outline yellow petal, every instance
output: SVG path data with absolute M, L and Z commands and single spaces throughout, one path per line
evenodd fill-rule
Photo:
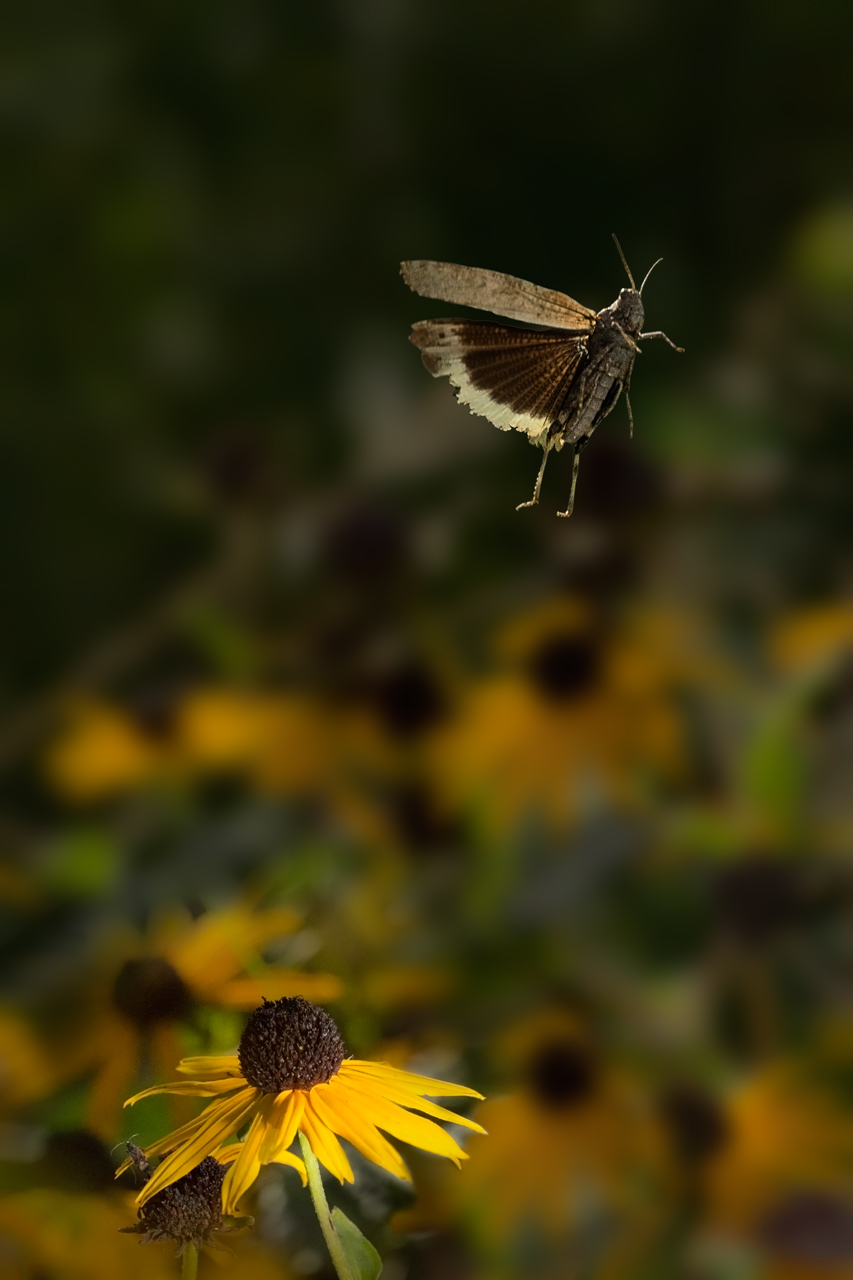
M 288 1165 L 296 1169 L 300 1176 L 303 1186 L 306 1186 L 308 1181 L 306 1168 L 302 1159 L 286 1151 L 281 1151 L 276 1154 L 274 1158 L 270 1163 L 278 1163 Z
M 260 1158 L 263 1163 L 278 1161 L 279 1157 L 275 1153 L 289 1148 L 295 1137 L 298 1124 L 304 1108 L 304 1094 L 300 1091 L 290 1091 L 276 1096 L 270 1115 L 265 1139 L 260 1152 Z
M 142 1098 L 160 1093 L 165 1093 L 184 1096 L 210 1097 L 230 1092 L 246 1086 L 245 1080 L 241 1077 L 234 1078 L 203 1080 L 198 1079 L 174 1082 L 159 1086 L 154 1086 L 135 1095 L 125 1102 L 125 1106 L 133 1105 Z
M 311 1093 L 305 1094 L 305 1108 L 298 1127 L 305 1135 L 316 1157 L 339 1181 L 354 1182 L 354 1177 L 348 1159 L 333 1132 L 320 1122 L 311 1108 Z
M 228 1171 L 225 1177 L 222 1190 L 223 1211 L 227 1214 L 234 1213 L 239 1200 L 257 1178 L 261 1165 L 259 1152 L 266 1133 L 266 1121 L 273 1104 L 273 1096 L 267 1095 L 261 1101 L 244 1141 L 238 1158 Z
M 418 1096 L 465 1096 L 483 1099 L 483 1094 L 465 1086 L 418 1075 L 393 1067 L 388 1064 L 352 1059 L 343 1062 L 338 1074 L 352 1077 L 387 1082 Z
M 360 1114 L 366 1119 L 393 1136 L 421 1149 L 450 1158 L 458 1164 L 461 1159 L 467 1158 L 464 1152 L 447 1132 L 431 1121 L 404 1109 L 393 1102 L 379 1096 L 370 1097 L 362 1093 L 355 1093 L 345 1085 L 336 1092 L 335 1111 Z
M 217 1148 L 212 1154 L 215 1159 L 221 1164 L 226 1166 L 231 1164 L 238 1159 L 241 1153 L 242 1143 L 234 1142 Z
M 386 1081 L 379 1089 L 375 1084 L 360 1081 L 357 1077 L 349 1077 L 346 1081 L 346 1087 L 370 1100 L 380 1097 L 404 1107 L 421 1112 L 446 1122 L 458 1124 L 484 1135 L 485 1130 L 476 1122 L 418 1096 L 413 1096 Z
M 177 1069 L 181 1074 L 203 1079 L 223 1078 L 242 1075 L 239 1058 L 235 1053 L 230 1055 L 199 1056 L 184 1058 L 178 1064 Z
M 318 1085 L 311 1090 L 311 1103 L 319 1121 L 348 1141 L 369 1160 L 404 1180 L 410 1181 L 410 1174 L 399 1153 L 375 1127 L 350 1107 L 340 1108 L 335 1105 L 337 1098 L 328 1085 Z
M 235 1134 L 253 1111 L 263 1096 L 258 1089 L 249 1086 L 233 1097 L 220 1099 L 207 1108 L 194 1135 L 164 1159 L 137 1198 L 137 1205 L 143 1204 L 155 1194 L 191 1170 L 222 1143 L 230 1134 Z

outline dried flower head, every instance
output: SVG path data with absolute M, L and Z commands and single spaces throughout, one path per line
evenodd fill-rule
M 178 1256 L 192 1243 L 196 1246 L 214 1244 L 213 1233 L 223 1228 L 222 1189 L 226 1168 L 209 1155 L 189 1172 L 155 1194 L 139 1207 L 139 1222 L 133 1226 L 120 1229 L 125 1232 L 138 1234 L 142 1244 L 166 1240 L 174 1240 Z M 147 1182 L 150 1177 L 150 1167 L 141 1149 L 128 1142 L 130 1158 Z

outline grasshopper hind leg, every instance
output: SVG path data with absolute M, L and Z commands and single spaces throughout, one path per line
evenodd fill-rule
M 567 518 L 571 516 L 573 511 L 580 456 L 583 450 L 589 442 L 590 436 L 583 437 L 574 444 L 572 479 L 570 494 L 567 509 L 564 511 L 558 511 L 557 515 L 561 517 Z
M 515 509 L 518 511 L 538 504 L 542 480 L 548 456 L 553 442 L 549 439 L 543 447 L 543 457 L 536 480 L 532 499 L 526 502 L 519 504 Z

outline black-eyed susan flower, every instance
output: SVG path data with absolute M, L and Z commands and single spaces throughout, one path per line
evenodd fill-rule
M 749 1234 L 781 1198 L 807 1191 L 846 1195 L 853 1166 L 853 1126 L 848 1109 L 829 1092 L 816 1086 L 802 1064 L 778 1060 L 769 1064 L 730 1093 L 725 1102 L 722 1131 L 701 1168 L 708 1223 L 719 1231 Z
M 169 1250 L 140 1250 L 133 1239 L 119 1233 L 134 1213 L 132 1197 L 123 1191 L 113 1190 L 105 1194 L 78 1189 L 72 1191 L 49 1188 L 36 1188 L 0 1195 L 0 1254 L 2 1274 L 8 1280 L 31 1280 L 34 1276 L 58 1280 L 175 1280 L 175 1264 Z
M 774 1258 L 774 1265 L 763 1276 L 787 1275 L 785 1255 L 811 1221 L 807 1208 L 849 1198 L 850 1172 L 853 1167 L 853 1126 L 843 1102 L 818 1085 L 801 1063 L 775 1061 L 721 1096 L 689 1083 L 667 1088 L 660 1101 L 671 1169 L 668 1194 L 671 1204 L 690 1204 L 702 1237 L 727 1240 L 751 1247 L 758 1244 Z M 815 1280 L 824 1273 L 818 1269 L 803 1274 Z
M 216 1098 L 199 1117 L 147 1148 L 146 1155 L 168 1153 L 137 1199 L 141 1205 L 217 1151 L 222 1160 L 234 1160 L 223 1184 L 223 1210 L 230 1214 L 266 1162 L 288 1163 L 305 1176 L 302 1161 L 288 1150 L 299 1132 L 304 1135 L 317 1159 L 342 1182 L 355 1180 L 340 1138 L 344 1138 L 367 1159 L 405 1180 L 410 1175 L 399 1153 L 381 1132 L 459 1164 L 467 1155 L 434 1120 L 450 1121 L 483 1134 L 481 1126 L 428 1100 L 435 1096 L 483 1097 L 471 1088 L 416 1075 L 381 1063 L 345 1058 L 344 1044 L 331 1016 L 301 997 L 285 997 L 274 1002 L 266 1001 L 250 1015 L 237 1054 L 184 1059 L 178 1066 L 186 1080 L 150 1088 L 128 1100 L 129 1105 L 148 1095 L 166 1093 Z M 239 1147 L 222 1145 L 249 1126 Z
M 582 601 L 562 598 L 546 603 L 507 626 L 496 642 L 497 669 L 468 688 L 458 716 L 436 735 L 432 767 L 437 800 L 450 811 L 479 806 L 490 829 L 503 834 L 532 813 L 556 830 L 568 826 L 583 806 L 605 796 L 622 803 L 643 794 L 644 783 L 651 777 L 675 778 L 683 771 L 685 743 L 672 689 L 683 678 L 694 650 L 677 618 L 649 615 L 616 632 Z
M 289 699 L 263 691 L 201 687 L 177 696 L 155 696 L 129 707 L 82 697 L 67 706 L 65 724 L 44 755 L 43 768 L 48 781 L 59 794 L 73 803 L 88 803 L 117 796 L 134 789 L 183 783 L 205 775 L 223 773 L 249 775 L 271 752 L 293 719 L 293 708 Z M 297 718 L 304 732 L 306 715 Z
M 23 1016 L 13 1009 L 0 1005 L 0 1114 L 6 1115 L 49 1094 L 55 1086 L 57 1072 L 49 1054 L 41 1043 L 36 1033 Z
M 779 621 L 771 633 L 769 641 L 770 655 L 776 666 L 784 672 L 793 673 L 819 670 L 853 651 L 853 604 L 832 602 L 805 610 Z
M 601 1056 L 581 1023 L 566 1010 L 553 1008 L 509 1028 L 495 1048 L 517 1080 L 517 1088 L 478 1107 L 474 1115 L 488 1128 L 488 1143 L 476 1137 L 470 1143 L 471 1160 L 458 1180 L 443 1179 L 440 1169 L 426 1171 L 425 1193 L 412 1208 L 395 1215 L 394 1227 L 407 1232 L 454 1225 L 493 1274 L 522 1275 L 535 1273 L 523 1264 L 534 1241 L 541 1255 L 554 1259 L 564 1247 L 574 1248 L 596 1214 L 608 1220 L 608 1234 L 601 1237 L 602 1254 L 628 1246 L 628 1237 L 649 1219 L 647 1196 L 656 1172 L 655 1135 L 641 1087 Z

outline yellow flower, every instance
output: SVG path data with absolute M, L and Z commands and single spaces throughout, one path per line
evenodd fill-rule
M 66 724 L 45 755 L 44 769 L 48 782 L 67 799 L 81 804 L 125 791 L 131 787 L 149 782 L 160 773 L 163 755 L 162 746 L 153 736 L 149 736 L 122 711 L 106 703 L 79 699 L 68 710 Z
M 534 1238 L 545 1255 L 554 1256 L 584 1230 L 585 1216 L 605 1205 L 614 1229 L 602 1246 L 603 1254 L 627 1246 L 634 1230 L 649 1218 L 649 1205 L 639 1188 L 650 1185 L 657 1158 L 653 1119 L 640 1090 L 620 1072 L 601 1060 L 578 1021 L 562 1009 L 547 1010 L 509 1029 L 496 1049 L 521 1078 L 517 1090 L 480 1105 L 474 1115 L 488 1128 L 488 1144 L 475 1137 L 469 1145 L 471 1159 L 461 1178 L 450 1183 L 438 1170 L 427 1169 L 425 1191 L 413 1207 L 394 1216 L 395 1229 L 417 1231 L 452 1224 L 460 1225 L 480 1260 L 507 1274 L 527 1274 L 521 1261 Z
M 0 1113 L 4 1114 L 48 1095 L 54 1087 L 56 1072 L 51 1056 L 39 1041 L 37 1035 L 23 1017 L 11 1009 L 0 1006 Z
M 114 1280 L 119 1276 L 126 1280 L 175 1280 L 175 1262 L 168 1251 L 138 1249 L 135 1242 L 120 1233 L 133 1209 L 133 1201 L 126 1193 L 117 1191 L 110 1195 L 43 1189 L 34 1189 L 0 1197 L 0 1257 L 5 1280 L 29 1280 L 37 1276 L 52 1280 Z
M 836 603 L 816 607 L 791 616 L 777 625 L 770 638 L 770 653 L 777 666 L 788 672 L 826 666 L 853 649 L 853 605 Z
M 511 624 L 497 641 L 499 669 L 469 687 L 458 716 L 436 733 L 431 761 L 438 805 L 451 811 L 480 803 L 492 829 L 503 834 L 530 813 L 541 815 L 550 827 L 561 830 L 573 820 L 582 804 L 606 796 L 623 803 L 641 793 L 647 776 L 678 776 L 684 765 L 684 742 L 670 689 L 689 664 L 692 648 L 671 619 L 650 617 L 636 621 L 631 629 L 614 634 L 581 602 L 558 598 Z
M 449 680 L 433 673 L 429 665 L 412 659 L 365 676 L 337 698 L 287 690 L 199 687 L 173 697 L 153 695 L 128 708 L 100 699 L 78 697 L 67 704 L 64 722 L 41 762 L 48 784 L 71 803 L 86 804 L 121 796 L 136 789 L 185 787 L 206 776 L 231 775 L 259 792 L 322 803 L 333 811 L 338 821 L 367 843 L 399 843 L 398 817 L 427 817 L 418 802 L 419 762 L 423 745 L 448 712 L 452 701 Z
M 186 781 L 199 776 L 226 772 L 250 777 L 257 771 L 263 771 L 265 761 L 288 745 L 297 747 L 293 757 L 297 780 L 313 779 L 319 771 L 316 747 L 312 755 L 309 745 L 317 738 L 311 704 L 263 691 L 209 687 L 192 690 L 173 700 L 163 698 L 129 711 L 104 701 L 81 698 L 69 705 L 66 724 L 45 755 L 44 770 L 51 785 L 71 802 L 86 803 L 121 794 L 134 788 Z
M 660 1100 L 671 1172 L 669 1198 L 673 1204 L 690 1202 L 701 1216 L 697 1225 L 707 1238 L 726 1239 L 753 1247 L 759 1244 L 770 1255 L 782 1266 L 786 1250 L 793 1245 L 795 1253 L 815 1239 L 814 1207 L 848 1199 L 853 1167 L 853 1124 L 843 1102 L 818 1085 L 803 1064 L 778 1060 L 767 1065 L 720 1098 L 688 1083 L 671 1086 Z M 817 1232 L 828 1243 L 830 1226 L 825 1217 Z
M 730 1232 L 749 1231 L 782 1197 L 809 1190 L 845 1194 L 853 1167 L 853 1123 L 848 1110 L 827 1093 L 816 1088 L 800 1067 L 779 1061 L 762 1070 L 733 1093 L 724 1112 L 725 1132 L 702 1170 L 708 1217 L 714 1228 Z
M 485 1132 L 477 1124 L 427 1100 L 428 1096 L 482 1096 L 469 1088 L 408 1073 L 382 1063 L 344 1059 L 344 1045 L 332 1017 L 301 997 L 286 998 L 265 1003 L 250 1016 L 236 1055 L 190 1058 L 178 1064 L 186 1080 L 150 1088 L 129 1099 L 127 1105 L 157 1093 L 216 1098 L 199 1117 L 145 1149 L 147 1155 L 169 1152 L 138 1197 L 139 1204 L 178 1179 L 215 1151 L 220 1161 L 234 1160 L 223 1185 L 223 1212 L 232 1214 L 239 1200 L 257 1178 L 262 1163 L 289 1163 L 305 1178 L 303 1162 L 288 1151 L 298 1131 L 305 1135 L 317 1159 L 342 1182 L 355 1180 L 339 1136 L 347 1140 L 370 1161 L 406 1180 L 410 1175 L 399 1153 L 379 1131 L 458 1163 L 467 1156 L 454 1140 L 427 1116 Z M 240 1146 L 221 1146 L 248 1124 L 248 1130 Z

